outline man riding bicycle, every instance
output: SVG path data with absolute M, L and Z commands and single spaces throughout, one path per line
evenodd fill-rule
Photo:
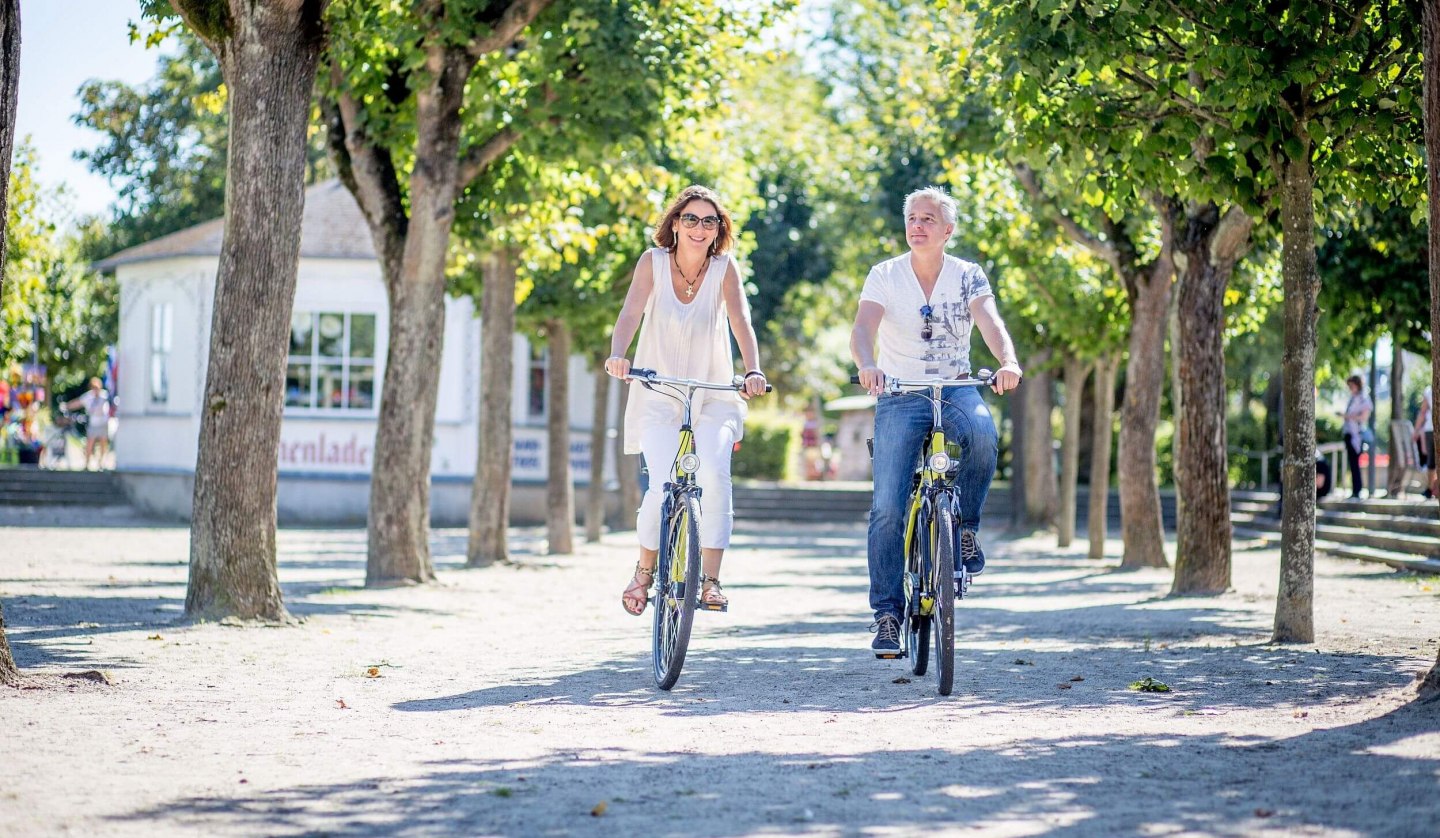
M 904 205 L 906 239 L 911 252 L 873 266 L 863 287 L 850 345 L 862 387 L 877 398 L 873 452 L 873 496 L 868 535 L 870 601 L 874 614 L 872 650 L 886 657 L 900 652 L 900 616 L 904 607 L 904 528 L 912 476 L 933 418 L 927 400 L 883 392 L 887 377 L 960 379 L 970 374 L 969 345 L 972 328 L 978 325 L 988 348 L 1001 363 L 991 387 L 999 394 L 1018 386 L 1022 374 L 1012 342 L 996 308 L 993 291 L 981 266 L 944 253 L 955 227 L 957 202 L 942 190 L 930 186 L 907 195 Z M 943 422 L 946 436 L 962 448 L 956 482 L 961 491 L 959 559 L 970 576 L 983 572 L 985 561 L 977 536 L 981 511 L 997 464 L 998 436 L 988 409 L 975 387 L 945 388 Z

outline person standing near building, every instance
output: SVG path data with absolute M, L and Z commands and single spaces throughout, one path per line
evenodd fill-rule
M 1351 394 L 1343 415 L 1342 432 L 1347 453 L 1347 465 L 1351 472 L 1352 486 L 1351 499 L 1360 499 L 1364 488 L 1364 481 L 1360 466 L 1360 455 L 1369 434 L 1368 422 L 1374 405 L 1364 391 L 1363 379 L 1358 375 L 1352 375 L 1346 381 Z
M 739 392 L 697 391 L 692 412 L 694 436 L 701 465 L 696 477 L 704 497 L 699 536 L 702 554 L 702 603 L 716 608 L 728 604 L 717 578 L 734 521 L 730 466 L 733 447 L 743 434 L 744 400 L 764 393 L 767 383 L 760 366 L 757 338 L 737 266 L 728 253 L 734 241 L 733 222 L 715 192 L 702 186 L 689 186 L 670 204 L 653 237 L 657 246 L 641 256 L 612 334 L 612 353 L 603 366 L 607 374 L 624 379 L 632 367 L 625 355 L 638 328 L 640 333 L 635 356 L 635 365 L 671 377 L 728 382 L 735 373 L 729 340 L 733 333 L 745 366 L 744 387 Z M 675 401 L 632 382 L 623 433 L 625 454 L 642 453 L 651 475 L 636 520 L 641 553 L 632 578 L 622 596 L 622 606 L 634 616 L 644 612 L 658 557 L 661 506 L 667 470 L 677 455 L 683 411 Z
M 1417 411 L 1412 439 L 1417 443 L 1423 463 L 1426 467 L 1428 476 L 1427 487 L 1424 494 L 1426 498 L 1433 497 L 1437 489 L 1437 466 L 1434 445 L 1433 406 L 1433 388 L 1428 384 L 1424 389 L 1420 406 Z
M 911 252 L 873 266 L 863 287 L 850 343 L 861 386 L 876 397 L 873 454 L 873 496 L 868 535 L 870 603 L 875 615 L 873 649 L 880 657 L 899 652 L 899 618 L 904 605 L 903 578 L 906 505 L 915 465 L 932 424 L 932 408 L 926 400 L 883 393 L 887 376 L 908 379 L 957 379 L 969 376 L 971 329 L 978 327 L 987 346 L 1001 363 L 992 387 L 999 394 L 1018 386 L 1022 373 L 1014 347 L 996 307 L 994 293 L 981 266 L 944 253 L 957 221 L 957 201 L 940 189 L 931 187 L 912 192 L 904 202 L 905 235 Z M 996 466 L 999 438 L 992 418 L 976 387 L 947 387 L 942 392 L 944 429 L 948 440 L 958 443 L 962 451 L 957 482 L 961 488 L 959 561 L 970 575 L 982 573 L 986 561 L 978 539 L 980 516 Z
M 103 469 L 109 446 L 110 399 L 99 377 L 92 377 L 89 382 L 89 389 L 79 397 L 66 403 L 66 409 L 73 410 L 79 408 L 83 409 L 87 417 L 87 429 L 85 451 L 85 464 L 87 469 L 91 468 L 92 456 L 95 460 L 97 469 Z

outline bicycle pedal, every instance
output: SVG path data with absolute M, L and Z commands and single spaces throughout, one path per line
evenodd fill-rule
M 702 602 L 698 606 L 699 610 L 723 613 L 728 613 L 728 604 L 722 605 L 707 604 Z
M 875 652 L 875 658 L 883 660 L 898 660 L 905 659 L 907 656 L 903 650 L 899 652 Z

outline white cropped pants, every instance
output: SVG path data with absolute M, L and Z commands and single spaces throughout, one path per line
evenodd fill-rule
M 702 408 L 701 414 L 693 419 L 696 450 L 701 462 L 695 478 L 702 491 L 700 499 L 702 511 L 699 531 L 701 548 L 726 549 L 729 545 L 734 520 L 731 472 L 731 455 L 740 431 L 740 419 L 730 410 L 717 411 L 715 416 Z M 665 483 L 669 482 L 679 445 L 679 421 L 674 424 L 663 422 L 647 422 L 641 434 L 641 448 L 649 475 L 648 487 L 637 514 L 637 535 L 641 546 L 648 550 L 659 550 L 660 515 Z

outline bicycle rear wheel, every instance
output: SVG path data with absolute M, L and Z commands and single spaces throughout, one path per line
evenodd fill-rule
M 928 515 L 922 511 L 916 523 L 915 534 L 906 563 L 905 576 L 906 618 L 906 636 L 911 672 L 917 676 L 924 676 L 928 670 L 931 615 L 923 614 L 920 599 L 926 595 L 928 574 L 926 557 L 928 553 Z
M 654 629 L 652 648 L 653 666 L 656 685 L 663 690 L 670 690 L 679 678 L 686 654 L 698 598 L 701 564 L 698 528 L 699 506 L 697 497 L 681 494 L 668 516 L 662 535 L 656 573 L 657 586 L 655 598 Z
M 933 627 L 937 668 L 938 691 L 939 695 L 950 695 L 953 689 L 954 667 L 954 600 L 955 544 L 956 531 L 952 509 L 942 498 L 935 511 L 933 549 L 931 554 L 935 601 L 933 615 L 930 621 Z

